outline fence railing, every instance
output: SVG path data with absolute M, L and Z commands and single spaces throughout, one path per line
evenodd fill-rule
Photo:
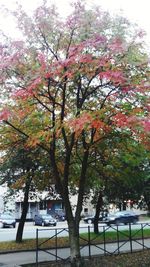
M 113 225 L 107 226 L 103 226 L 99 225 L 99 234 L 94 234 L 93 226 L 80 227 L 80 248 L 81 256 L 90 258 L 97 255 L 108 255 L 119 254 L 123 252 L 127 252 L 131 253 L 136 250 L 150 249 L 150 223 L 138 223 L 136 224 L 130 224 L 127 226 L 122 225 L 118 226 Z M 44 229 L 40 228 L 36 230 L 36 266 L 41 260 L 42 254 L 45 253 L 44 257 L 45 261 L 56 261 L 60 260 L 65 261 L 69 261 L 70 257 L 69 239 L 69 235 L 68 228 L 48 228 Z M 43 232 L 46 233 L 47 238 L 42 238 Z

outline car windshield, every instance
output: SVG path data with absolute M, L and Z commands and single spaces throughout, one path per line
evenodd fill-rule
M 136 215 L 131 211 L 118 211 L 118 212 L 111 214 L 108 215 L 110 216 L 117 216 L 130 215 Z
M 42 217 L 45 219 L 52 219 L 54 218 L 50 215 L 43 215 Z
M 0 217 L 3 219 L 12 219 L 14 218 L 10 215 L 6 214 L 2 214 Z

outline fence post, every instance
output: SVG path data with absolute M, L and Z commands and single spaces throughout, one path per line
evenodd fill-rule
M 142 237 L 142 241 L 143 251 L 144 249 L 144 235 L 143 228 L 143 224 L 141 222 L 141 227 Z
M 131 223 L 129 223 L 129 238 L 130 244 L 130 248 L 131 254 L 133 252 L 132 245 L 132 233 L 131 229 L 132 231 L 131 227 Z
M 89 253 L 89 258 L 91 258 L 91 241 L 90 230 L 90 226 L 88 224 L 88 239 Z
M 36 229 L 36 267 L 38 267 L 38 229 Z
M 57 229 L 55 229 L 55 241 L 56 255 L 56 263 L 57 261 L 58 250 L 57 241 Z
M 105 232 L 106 230 L 104 229 L 108 229 L 104 227 L 106 226 L 103 226 L 103 234 L 104 248 L 104 256 L 106 253 L 106 239 Z
M 119 242 L 119 237 L 118 224 L 117 226 L 117 243 L 118 249 L 117 248 L 118 251 L 118 255 L 120 253 Z

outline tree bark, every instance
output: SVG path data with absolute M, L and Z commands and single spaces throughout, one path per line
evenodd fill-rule
M 51 143 L 50 150 L 50 159 L 55 180 L 56 185 L 62 197 L 66 212 L 66 217 L 68 225 L 69 231 L 70 249 L 70 253 L 71 267 L 83 267 L 83 259 L 81 258 L 80 251 L 80 247 L 79 242 L 80 244 L 79 235 L 79 225 L 82 208 L 83 199 L 85 187 L 86 175 L 88 163 L 89 150 L 84 143 L 85 149 L 82 162 L 80 178 L 79 179 L 79 183 L 78 196 L 75 217 L 73 216 L 73 212 L 72 207 L 70 201 L 69 186 L 70 164 L 72 149 L 74 142 L 74 133 L 70 142 L 70 146 L 66 138 L 64 130 L 63 132 L 64 142 L 66 146 L 66 154 L 64 162 L 64 171 L 62 176 L 58 169 L 57 164 L 55 149 L 55 140 Z
M 96 211 L 94 219 L 94 233 L 98 234 L 99 232 L 98 225 L 100 212 L 102 209 L 103 203 L 102 192 L 100 189 L 99 194 L 96 206 Z
M 150 203 L 149 194 L 146 194 L 145 192 L 144 197 L 145 203 L 146 201 L 148 215 L 150 215 Z
M 126 210 L 126 202 L 123 201 L 123 210 Z
M 80 254 L 80 246 L 79 242 L 80 244 L 79 235 L 79 227 L 78 223 L 75 222 L 75 219 L 73 219 L 73 221 L 68 223 L 69 232 L 70 248 L 70 253 L 71 267 L 83 267 L 83 261 Z
M 23 233 L 24 225 L 25 223 L 28 210 L 29 202 L 28 204 L 29 191 L 31 182 L 31 178 L 29 178 L 26 183 L 25 188 L 24 199 L 23 204 L 23 208 L 20 220 L 17 231 L 16 238 L 16 242 L 17 242 L 21 243 L 22 241 Z

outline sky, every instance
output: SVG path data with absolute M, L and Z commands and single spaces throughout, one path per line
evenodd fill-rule
M 149 14 L 150 6 L 150 1 L 148 0 L 85 0 L 86 3 L 90 5 L 95 5 L 93 4 L 100 5 L 104 10 L 108 10 L 113 13 L 117 13 L 121 12 L 121 14 L 128 18 L 131 22 L 135 22 L 138 23 L 139 27 L 145 30 L 147 34 L 146 42 L 150 45 L 150 12 Z M 5 15 L 1 15 L 0 20 L 0 29 L 3 29 L 11 35 L 12 34 L 17 34 L 15 29 L 15 25 L 11 19 L 7 17 L 6 18 L 6 13 Z M 70 0 L 46 0 L 50 3 L 55 3 L 58 7 L 59 10 L 61 14 L 68 14 L 70 9 Z M 29 11 L 35 8 L 41 3 L 41 0 L 18 0 L 18 2 L 22 4 L 25 9 Z M 10 9 L 14 9 L 16 0 L 0 0 L 0 4 L 1 8 L 4 5 Z

